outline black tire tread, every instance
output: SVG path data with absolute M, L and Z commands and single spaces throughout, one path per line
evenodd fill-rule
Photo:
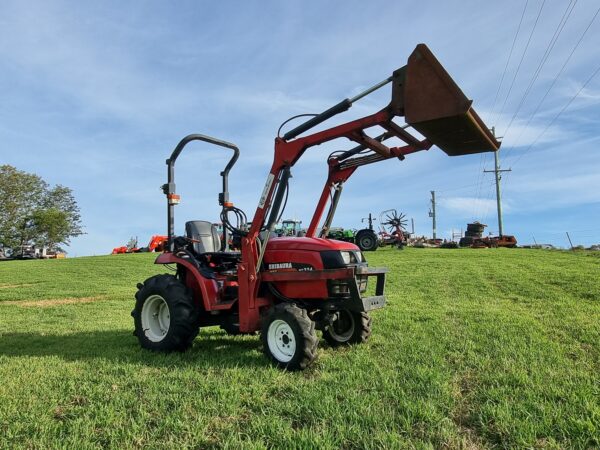
M 317 355 L 318 341 L 315 330 L 315 323 L 310 319 L 306 310 L 292 303 L 280 303 L 269 309 L 262 321 L 261 332 L 261 338 L 263 345 L 264 352 L 278 367 L 289 370 L 304 370 L 314 361 Z M 288 363 L 283 363 L 277 360 L 271 353 L 268 346 L 268 329 L 271 322 L 276 319 L 295 321 L 300 331 L 300 341 L 298 344 L 301 348 L 293 358 Z M 292 328 L 294 328 L 294 324 L 289 322 Z
M 355 244 L 363 251 L 374 251 L 378 248 L 379 244 L 378 239 L 376 233 L 372 230 L 367 229 L 363 229 L 358 232 L 355 237 Z M 373 241 L 373 245 L 370 247 L 364 247 L 361 242 L 361 238 L 366 235 L 369 235 Z
M 144 282 L 135 295 L 136 301 L 135 307 L 131 314 L 134 319 L 134 334 L 138 339 L 141 346 L 150 350 L 167 352 L 174 351 L 185 351 L 191 346 L 199 331 L 199 309 L 194 303 L 191 290 L 173 275 L 169 274 L 163 274 L 150 277 Z M 161 342 L 153 342 L 147 339 L 141 325 L 141 312 L 144 300 L 153 294 L 161 294 L 169 305 L 170 318 L 171 322 L 167 336 Z
M 354 332 L 348 341 L 342 342 L 339 341 L 331 335 L 326 328 L 323 332 L 323 337 L 331 347 L 336 347 L 345 346 L 364 343 L 368 340 L 372 332 L 372 318 L 365 312 L 352 312 L 355 323 L 355 328 Z
M 365 312 L 361 312 L 360 314 L 359 327 L 359 331 L 356 335 L 356 339 L 354 343 L 363 343 L 367 341 L 371 335 L 372 331 L 372 318 Z

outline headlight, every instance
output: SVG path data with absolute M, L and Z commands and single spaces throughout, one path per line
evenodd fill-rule
M 343 268 L 352 265 L 361 264 L 367 262 L 360 251 L 345 250 L 341 251 L 338 250 L 320 251 L 323 264 L 323 268 L 328 269 Z
M 342 257 L 342 259 L 345 265 L 348 265 L 356 261 L 353 253 L 348 251 L 341 251 L 340 253 Z
M 361 251 L 357 251 L 356 253 L 355 251 L 355 255 L 359 262 L 363 263 L 366 262 L 366 259 Z

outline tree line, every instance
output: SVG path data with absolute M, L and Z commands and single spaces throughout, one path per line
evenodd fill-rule
M 33 245 L 40 249 L 44 247 L 57 251 L 65 251 L 61 246 L 70 244 L 70 239 L 83 234 L 80 211 L 71 189 L 59 184 L 51 186 L 38 175 L 21 171 L 10 165 L 0 165 L 0 247 L 14 250 L 27 245 Z

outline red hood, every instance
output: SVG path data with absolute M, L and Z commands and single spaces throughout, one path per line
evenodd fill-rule
M 351 250 L 355 251 L 360 249 L 356 245 L 348 242 L 329 239 L 302 237 L 281 237 L 269 239 L 266 251 L 283 250 L 296 250 L 315 251 L 338 250 Z

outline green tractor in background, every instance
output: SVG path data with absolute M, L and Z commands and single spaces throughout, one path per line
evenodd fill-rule
M 328 232 L 326 238 L 354 243 L 356 245 L 363 251 L 375 251 L 379 246 L 379 239 L 373 228 L 373 219 L 371 214 L 369 212 L 369 217 L 361 219 L 361 223 L 368 219 L 368 227 L 360 230 L 344 229 L 340 227 L 332 227 Z
M 285 219 L 276 228 L 274 232 L 278 237 L 302 237 L 306 235 L 306 230 L 302 228 L 302 221 L 295 219 Z

